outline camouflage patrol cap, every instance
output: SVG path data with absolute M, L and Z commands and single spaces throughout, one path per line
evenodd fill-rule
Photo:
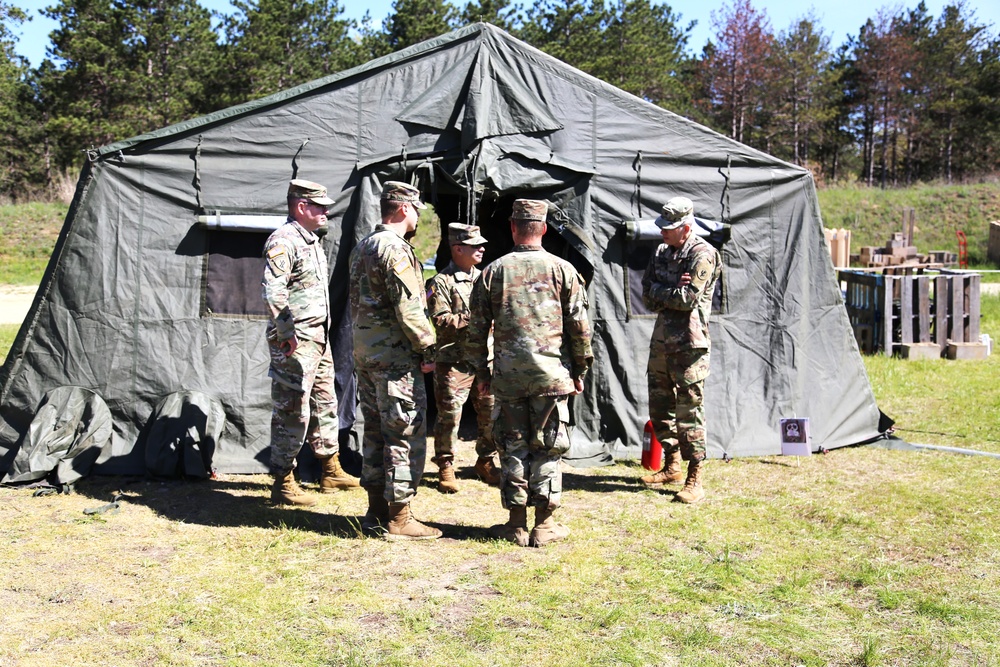
M 331 206 L 335 203 L 333 199 L 329 198 L 327 188 L 317 183 L 302 179 L 292 179 L 289 184 L 287 196 L 306 200 L 322 206 Z
M 693 202 L 689 199 L 685 197 L 674 197 L 663 205 L 661 215 L 654 220 L 655 224 L 661 229 L 674 229 L 686 223 L 692 225 L 694 221 L 693 208 Z
M 548 204 L 544 201 L 525 199 L 518 199 L 514 201 L 511 217 L 512 220 L 525 220 L 546 222 L 548 208 Z
M 407 183 L 398 181 L 387 181 L 383 186 L 381 193 L 381 199 L 391 201 L 407 202 L 412 204 L 419 209 L 423 209 L 427 207 L 420 201 L 420 193 L 417 188 Z
M 449 244 L 457 244 L 477 246 L 487 243 L 487 239 L 480 234 L 480 227 L 476 226 L 457 223 L 450 223 L 448 226 L 448 234 Z

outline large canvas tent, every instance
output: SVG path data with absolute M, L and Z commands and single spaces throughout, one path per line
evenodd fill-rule
M 330 258 L 335 344 L 343 426 L 352 424 L 355 406 L 346 293 L 349 251 L 378 221 L 378 192 L 385 179 L 413 181 L 443 220 L 476 220 L 490 241 L 487 262 L 511 248 L 507 217 L 515 197 L 545 198 L 552 204 L 546 247 L 576 264 L 588 281 L 596 360 L 583 394 L 574 400 L 571 459 L 583 465 L 637 455 L 647 414 L 645 370 L 653 318 L 641 305 L 639 280 L 657 236 L 643 233 L 644 225 L 672 195 L 690 196 L 700 217 L 713 222 L 725 267 L 712 318 L 713 368 L 706 388 L 710 455 L 734 457 L 777 453 L 779 418 L 809 417 L 814 449 L 846 446 L 879 436 L 880 416 L 850 328 L 826 246 L 812 178 L 807 171 L 763 154 L 595 79 L 485 24 L 475 24 L 324 79 L 92 151 L 42 284 L 0 375 L 0 470 L 6 470 L 44 404 L 77 405 L 76 415 L 110 414 L 111 436 L 96 465 L 100 472 L 142 472 L 150 433 L 211 429 L 212 463 L 222 473 L 266 470 L 270 407 L 260 274 L 264 229 L 282 220 L 287 181 L 295 176 L 325 183 L 336 200 L 324 244 Z M 436 262 L 442 266 L 449 250 L 442 244 Z

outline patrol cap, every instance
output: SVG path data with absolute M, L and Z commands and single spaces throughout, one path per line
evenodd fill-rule
M 689 199 L 685 197 L 674 197 L 663 205 L 661 215 L 654 220 L 655 224 L 661 229 L 674 229 L 686 223 L 690 224 L 694 224 L 693 206 L 693 202 Z
M 412 204 L 419 209 L 423 209 L 427 207 L 420 201 L 420 193 L 417 188 L 407 183 L 398 181 L 387 181 L 383 186 L 381 193 L 381 199 L 391 201 L 407 202 Z
M 448 234 L 449 244 L 459 244 L 477 246 L 487 243 L 487 239 L 481 235 L 479 226 L 468 225 L 459 223 L 449 223 L 448 228 Z
M 322 206 L 331 206 L 335 203 L 333 199 L 329 198 L 327 188 L 317 183 L 302 179 L 294 179 L 289 182 L 287 196 L 300 199 L 304 199 Z
M 548 204 L 544 201 L 525 199 L 518 199 L 514 201 L 511 217 L 512 220 L 519 220 L 538 221 L 545 222 L 548 209 Z

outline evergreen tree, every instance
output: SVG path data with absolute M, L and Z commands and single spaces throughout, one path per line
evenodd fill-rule
M 593 0 L 589 6 L 581 0 L 536 0 L 534 5 L 527 10 L 525 21 L 517 36 L 530 44 L 568 64 L 589 73 L 597 71 L 603 52 L 603 39 L 604 31 L 611 18 L 602 0 Z
M 508 32 L 512 32 L 519 24 L 518 15 L 518 10 L 505 0 L 478 0 L 477 2 L 469 1 L 461 12 L 459 25 L 466 25 L 478 22 L 485 22 L 496 26 Z
M 233 0 L 233 6 L 238 12 L 223 17 L 226 38 L 225 59 L 230 76 L 227 87 L 227 104 L 234 104 L 274 93 L 357 65 L 363 60 L 361 49 L 348 35 L 355 26 L 354 21 L 338 18 L 343 10 L 335 0 Z
M 808 17 L 796 21 L 789 30 L 779 34 L 774 45 L 771 78 L 768 84 L 768 97 L 773 110 L 772 127 L 774 131 L 772 153 L 802 166 L 809 160 L 812 146 L 820 140 L 819 134 L 822 127 L 835 113 L 829 92 L 833 72 L 830 68 L 829 38 L 817 26 L 815 19 Z
M 451 31 L 457 18 L 456 9 L 446 0 L 394 0 L 392 13 L 384 20 L 385 45 L 391 53 Z
M 15 31 L 27 18 L 22 10 L 0 1 L 0 198 L 16 201 L 24 194 L 30 194 L 31 186 L 44 180 L 44 163 L 38 151 L 40 133 L 40 121 L 33 99 L 33 91 L 28 81 L 29 70 L 26 62 L 15 53 L 14 48 L 17 42 Z

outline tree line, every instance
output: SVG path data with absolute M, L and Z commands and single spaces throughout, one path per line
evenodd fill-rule
M 1000 155 L 1000 37 L 979 21 L 963 0 L 947 6 L 934 18 L 922 2 L 913 9 L 879 10 L 837 49 L 816 19 L 808 14 L 775 33 L 765 12 L 746 0 L 729 0 L 712 14 L 713 36 L 697 55 L 688 48 L 694 23 L 684 24 L 668 4 L 642 0 L 536 0 L 528 6 L 499 0 L 471 0 L 461 8 L 444 0 L 395 0 L 388 16 L 378 24 L 368 13 L 360 22 L 345 18 L 339 0 L 233 0 L 230 13 L 213 13 L 194 0 L 59 0 L 41 11 L 56 22 L 45 60 L 35 69 L 16 54 L 18 28 L 29 18 L 14 0 L 0 0 L 0 196 L 14 201 L 36 197 L 81 163 L 83 151 L 263 96 L 352 67 L 476 21 L 490 22 L 553 56 L 648 101 L 706 125 L 741 142 L 813 170 L 819 180 L 855 179 L 882 187 L 938 179 L 950 182 L 995 173 Z

